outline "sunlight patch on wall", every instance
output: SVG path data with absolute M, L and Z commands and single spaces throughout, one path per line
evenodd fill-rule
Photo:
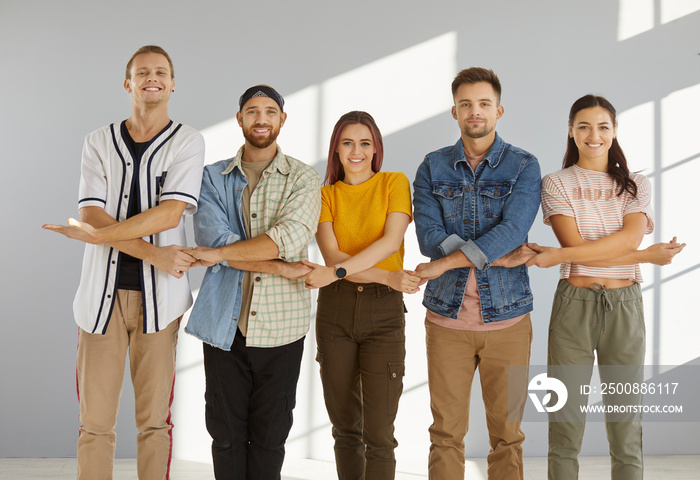
M 617 137 L 627 159 L 631 171 L 638 171 L 647 176 L 654 172 L 655 137 L 654 126 L 654 102 L 646 102 L 622 112 L 617 115 L 618 126 Z
M 365 110 L 372 114 L 385 137 L 449 110 L 452 104 L 448 89 L 456 72 L 457 32 L 450 32 L 328 80 L 322 84 L 322 139 L 330 138 L 332 128 L 340 115 L 352 110 Z
M 687 308 L 688 300 L 696 296 L 697 286 L 700 281 L 700 249 L 697 244 L 699 228 L 697 222 L 693 221 L 695 192 L 697 192 L 697 176 L 700 169 L 700 144 L 697 139 L 700 128 L 700 119 L 694 113 L 694 106 L 700 104 L 700 83 L 691 87 L 676 91 L 661 100 L 661 166 L 664 170 L 661 177 L 660 192 L 654 192 L 662 196 L 661 210 L 655 214 L 661 221 L 661 241 L 668 241 L 674 236 L 678 236 L 679 241 L 689 243 L 682 253 L 677 256 L 673 263 L 661 269 L 662 279 L 670 279 L 661 284 L 661 300 L 664 307 L 660 322 L 660 351 L 659 360 L 661 364 L 676 365 L 684 363 L 700 356 L 700 348 L 695 340 L 700 333 L 696 314 Z
M 618 41 L 623 41 L 650 30 L 654 28 L 654 0 L 619 0 L 618 15 Z
M 189 319 L 190 311 L 182 318 L 177 347 L 177 368 L 174 399 L 172 407 L 174 430 L 173 457 L 184 460 L 212 464 L 211 445 L 211 438 L 206 429 L 204 420 L 205 406 L 204 396 L 205 388 L 205 381 L 202 354 L 202 341 L 184 332 L 184 328 Z M 195 289 L 192 296 L 196 299 L 199 289 Z
M 208 165 L 220 160 L 234 157 L 244 140 L 240 127 L 234 115 L 234 117 L 204 129 L 200 130 L 205 140 L 205 160 L 204 164 Z
M 450 32 L 329 79 L 321 83 L 290 94 L 282 93 L 285 98 L 285 110 L 288 114 L 287 122 L 281 131 L 278 141 L 284 152 L 309 164 L 324 160 L 332 128 L 341 115 L 352 110 L 365 110 L 372 114 L 384 136 L 400 131 L 449 110 L 452 104 L 448 89 L 456 72 L 457 32 Z M 244 140 L 236 119 L 232 118 L 201 130 L 206 142 L 206 164 L 234 156 Z
M 664 24 L 678 19 L 682 17 L 698 11 L 700 11 L 700 0 L 661 0 L 661 23 Z
M 319 89 L 318 85 L 313 85 L 285 97 L 285 109 L 288 113 L 287 121 L 281 131 L 278 141 L 284 152 L 308 164 L 314 164 L 324 153 L 319 151 L 319 145 L 317 140 L 319 119 L 318 113 Z
M 671 22 L 700 10 L 700 0 L 619 0 L 618 11 L 618 41 L 623 41 L 653 29 L 657 26 Z M 656 18 L 656 5 L 659 5 L 660 18 Z
M 698 132 L 700 132 L 700 118 L 695 112 L 696 107 L 700 104 L 700 83 L 690 87 L 676 91 L 662 99 L 661 110 L 661 129 L 663 142 L 662 147 L 662 166 L 664 167 L 672 165 L 680 161 L 700 154 L 698 139 Z

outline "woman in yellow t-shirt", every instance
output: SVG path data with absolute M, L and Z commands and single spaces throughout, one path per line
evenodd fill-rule
M 395 466 L 394 450 L 397 445 L 394 435 L 394 422 L 403 385 L 405 346 L 403 293 L 417 293 L 420 280 L 414 272 L 403 270 L 404 235 L 412 217 L 409 181 L 404 173 L 380 172 L 383 158 L 383 144 L 381 135 L 372 116 L 365 112 L 353 111 L 342 116 L 335 125 L 330 144 L 327 169 L 322 192 L 322 207 L 316 239 L 327 266 L 303 262 L 314 269 L 305 277 L 307 288 L 319 288 L 316 328 L 319 364 L 326 406 L 332 425 L 337 472 L 340 479 L 388 480 L 394 478 Z

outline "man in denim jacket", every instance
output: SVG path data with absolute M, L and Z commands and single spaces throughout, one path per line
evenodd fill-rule
M 535 254 L 524 244 L 540 204 L 540 171 L 537 159 L 527 152 L 504 142 L 495 131 L 496 122 L 505 112 L 500 104 L 501 86 L 497 77 L 490 69 L 470 68 L 459 73 L 452 85 L 454 104 L 452 114 L 461 129 L 461 137 L 456 144 L 428 154 L 417 170 L 414 186 L 415 223 L 420 249 L 432 262 L 417 265 L 416 272 L 428 282 L 424 296 L 429 388 L 434 421 L 430 429 L 429 479 L 464 479 L 464 440 L 467 430 L 471 386 L 475 370 L 479 368 L 491 448 L 488 458 L 488 475 L 490 479 L 523 479 L 522 446 L 524 435 L 516 418 L 526 399 L 527 368 L 522 368 L 523 379 L 510 379 L 521 387 L 522 398 L 509 398 L 509 365 L 528 365 L 532 335 L 530 316 L 533 301 L 525 261 Z

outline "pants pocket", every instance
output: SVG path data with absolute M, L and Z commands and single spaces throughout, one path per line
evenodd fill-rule
M 403 389 L 403 378 L 405 374 L 405 362 L 388 362 L 388 378 L 387 413 L 393 416 L 397 414 L 399 400 Z

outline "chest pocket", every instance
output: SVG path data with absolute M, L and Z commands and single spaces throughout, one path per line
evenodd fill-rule
M 483 207 L 483 211 L 485 216 L 490 219 L 502 219 L 503 209 L 506 201 L 509 197 L 513 188 L 514 182 L 499 182 L 497 183 L 482 184 L 479 188 L 479 194 Z
M 444 219 L 453 219 L 459 215 L 463 199 L 464 185 L 452 183 L 433 183 L 433 194 L 438 200 L 442 208 Z

